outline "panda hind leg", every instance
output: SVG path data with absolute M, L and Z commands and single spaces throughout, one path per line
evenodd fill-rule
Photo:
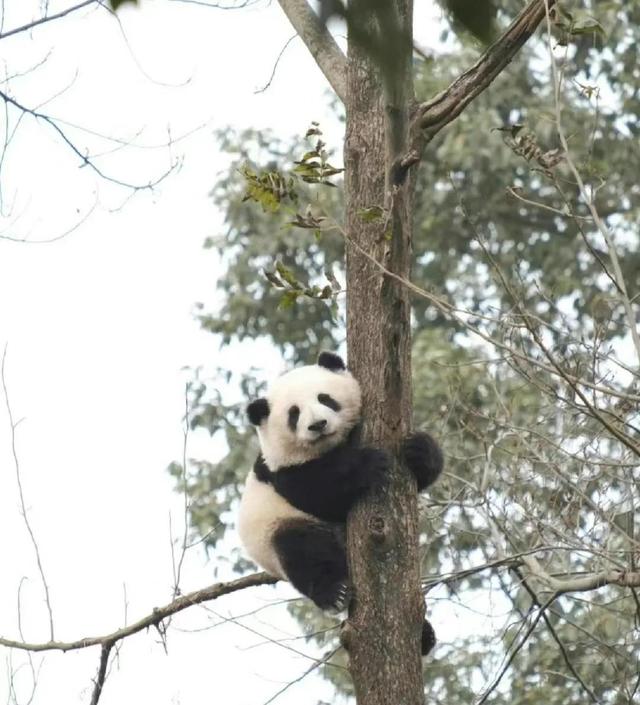
M 433 483 L 441 473 L 443 466 L 443 458 L 441 449 L 434 439 L 428 434 L 424 432 L 416 432 L 405 438 L 402 444 L 401 454 L 405 464 L 415 477 L 418 485 L 418 491 L 421 491 Z
M 280 526 L 273 537 L 274 546 L 283 569 L 292 585 L 300 592 L 311 599 L 317 606 L 324 610 L 331 609 L 340 610 L 346 606 L 349 597 L 348 574 L 344 536 L 344 531 L 339 527 L 329 524 L 301 519 L 292 519 Z

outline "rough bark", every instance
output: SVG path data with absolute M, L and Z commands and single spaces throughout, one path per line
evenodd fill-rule
M 481 93 L 508 64 L 534 31 L 553 0 L 531 0 L 509 28 L 483 55 L 478 62 L 439 95 L 417 106 L 414 102 L 411 69 L 412 31 L 412 0 L 387 0 L 400 16 L 399 34 L 405 41 L 394 42 L 393 51 L 401 53 L 401 60 L 392 64 L 395 75 L 377 73 L 372 55 L 349 36 L 345 86 L 343 58 L 327 40 L 325 28 L 320 27 L 306 0 L 278 0 L 342 101 L 346 109 L 345 180 L 347 251 L 347 334 L 349 365 L 362 385 L 365 414 L 362 440 L 387 449 L 394 459 L 388 490 L 364 502 L 351 513 L 348 524 L 348 548 L 351 577 L 356 590 L 342 638 L 350 654 L 350 668 L 359 705 L 417 705 L 424 702 L 420 648 L 420 635 L 424 609 L 419 580 L 417 500 L 414 481 L 397 460 L 398 446 L 411 428 L 410 308 L 407 287 L 401 283 L 410 279 L 413 184 L 410 169 L 421 160 L 424 145 Z M 385 7 L 366 0 L 353 0 L 348 4 L 350 19 L 361 19 L 372 9 Z M 368 223 L 358 215 L 362 210 L 383 205 L 386 209 L 384 219 Z M 391 276 L 381 275 L 380 264 Z
M 416 487 L 412 477 L 394 460 L 388 491 L 362 504 L 349 515 L 348 546 L 351 579 L 356 588 L 343 638 L 350 655 L 350 668 L 359 705 L 417 705 L 424 700 L 420 648 L 420 634 L 424 609 L 419 577 Z M 411 58 L 411 0 L 393 0 L 408 31 L 405 55 L 385 97 L 381 80 L 368 53 L 350 40 L 348 57 L 345 159 L 346 225 L 348 238 L 400 276 L 409 278 L 410 259 L 412 194 L 409 179 L 396 188 L 393 184 L 393 166 L 407 148 L 409 99 L 412 93 Z M 347 330 L 349 365 L 363 387 L 364 441 L 385 448 L 396 458 L 399 444 L 411 425 L 410 306 L 406 289 L 389 277 L 382 278 L 377 268 L 352 246 L 347 246 Z M 367 224 L 358 214 L 362 209 L 384 204 L 388 212 L 383 220 Z

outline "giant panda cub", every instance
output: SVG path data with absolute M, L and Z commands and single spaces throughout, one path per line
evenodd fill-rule
M 249 420 L 257 429 L 261 451 L 247 479 L 239 510 L 238 529 L 241 540 L 252 559 L 272 575 L 285 579 L 322 609 L 345 607 L 349 583 L 345 543 L 345 524 L 349 510 L 366 493 L 382 485 L 386 480 L 389 464 L 388 456 L 381 450 L 360 445 L 358 439 L 361 405 L 360 387 L 339 356 L 323 351 L 315 365 L 304 366 L 285 373 L 271 385 L 266 396 L 252 401 L 247 408 Z M 435 481 L 442 469 L 442 455 L 437 443 L 426 433 L 416 433 L 405 440 L 402 450 L 405 463 L 417 480 L 418 491 Z M 425 620 L 422 638 L 422 650 L 425 655 L 436 641 L 431 625 Z

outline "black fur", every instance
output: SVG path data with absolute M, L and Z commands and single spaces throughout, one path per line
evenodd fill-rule
M 429 620 L 425 618 L 423 621 L 421 635 L 421 652 L 422 656 L 428 655 L 436 643 L 436 639 L 435 632 Z M 343 645 L 344 649 L 348 652 L 348 645 L 344 642 Z M 342 621 L 342 626 L 344 626 L 346 622 Z
M 251 423 L 256 426 L 259 426 L 262 421 L 269 415 L 270 411 L 268 402 L 266 398 L 259 398 L 248 404 L 247 411 L 248 417 Z
M 443 467 L 443 458 L 442 453 L 438 445 L 430 435 L 424 432 L 416 432 L 405 439 L 401 448 L 402 459 L 408 468 L 415 476 L 419 492 L 432 484 L 439 476 Z
M 341 405 L 331 395 L 323 393 L 319 393 L 317 398 L 320 403 L 337 412 L 341 410 Z
M 317 362 L 318 366 L 324 367 L 332 371 L 342 371 L 346 369 L 346 365 L 340 356 L 330 352 L 324 351 L 319 354 Z
M 297 590 L 311 599 L 322 609 L 341 608 L 346 591 L 348 576 L 344 534 L 344 527 L 323 522 L 313 522 L 303 519 L 290 519 L 279 526 L 273 537 L 273 542 L 283 568 L 289 580 Z
M 254 464 L 254 472 L 258 480 L 269 483 L 271 482 L 271 478 L 273 473 L 271 472 L 261 456 L 258 456 Z
M 296 404 L 290 407 L 288 414 L 288 425 L 291 431 L 295 431 L 296 430 L 300 414 L 300 409 Z
M 261 466 L 259 479 L 267 478 L 277 492 L 296 508 L 327 522 L 346 522 L 348 512 L 356 502 L 369 490 L 382 486 L 388 476 L 389 460 L 386 453 L 378 449 L 363 447 L 353 447 L 346 443 L 329 451 L 319 458 L 300 464 L 281 468 L 266 475 Z
M 436 644 L 436 639 L 435 632 L 430 622 L 425 618 L 423 622 L 421 638 L 421 652 L 423 656 L 428 654 Z

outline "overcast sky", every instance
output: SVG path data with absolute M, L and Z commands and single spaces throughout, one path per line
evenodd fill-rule
M 108 632 L 170 600 L 172 579 L 169 519 L 178 538 L 182 527 L 181 500 L 164 468 L 182 454 L 185 366 L 256 364 L 250 345 L 222 353 L 214 336 L 201 332 L 191 313 L 196 300 L 212 303 L 220 269 L 215 255 L 201 248 L 205 236 L 220 233 L 221 217 L 207 196 L 224 166 L 212 130 L 226 126 L 272 128 L 282 135 L 302 134 L 312 120 L 320 121 L 331 145 L 340 139 L 339 127 L 328 109 L 327 85 L 298 39 L 287 48 L 269 90 L 255 94 L 269 79 L 274 62 L 293 32 L 275 2 L 236 11 L 221 11 L 178 2 L 142 0 L 139 8 L 124 5 L 118 15 L 121 26 L 103 9 L 85 10 L 2 41 L 4 77 L 23 74 L 0 87 L 26 106 L 132 145 L 105 141 L 65 124 L 65 132 L 81 151 L 105 153 L 95 161 L 108 177 L 132 183 L 147 184 L 178 160 L 181 166 L 152 192 L 135 193 L 113 185 L 84 166 L 48 124 L 10 109 L 8 127 L 13 136 L 2 160 L 0 238 L 0 347 L 7 345 L 5 375 L 16 428 L 16 445 L 25 499 L 50 589 L 57 639 L 69 640 Z M 145 633 L 126 640 L 100 700 L 104 705 L 146 702 L 189 705 L 223 701 L 231 705 L 260 705 L 289 680 L 304 672 L 312 662 L 271 644 L 245 650 L 263 639 L 232 623 L 198 632 L 211 623 L 212 615 L 199 607 L 173 620 L 166 653 L 156 633 Z M 23 636 L 28 641 L 48 640 L 48 619 L 34 552 L 21 516 L 8 413 L 0 401 L 0 635 L 18 638 L 17 601 L 20 592 Z M 88 703 L 99 655 L 96 649 L 33 658 L 40 675 L 33 705 Z M 8 702 L 9 674 L 14 671 L 19 703 L 27 703 L 32 679 L 23 656 L 0 649 L 0 702 Z M 228 617 L 295 593 L 285 586 L 251 591 L 210 606 Z M 187 555 L 182 587 L 185 592 L 212 583 L 215 557 L 209 563 L 199 548 Z M 297 635 L 297 627 L 276 606 L 245 623 L 271 636 Z M 40 1 L 5 0 L 4 32 L 39 15 Z M 313 677 L 291 688 L 279 703 L 317 702 L 332 690 Z M 219 449 L 204 436 L 190 436 L 190 454 L 213 459 Z M 278 354 L 260 349 L 267 371 L 279 369 Z M 74 3 L 50 1 L 50 14 Z M 150 148 L 192 132 L 168 148 Z M 305 653 L 314 653 L 305 642 L 292 642 Z M 420 29 L 434 33 L 423 14 Z M 73 233 L 44 244 L 77 226 Z

